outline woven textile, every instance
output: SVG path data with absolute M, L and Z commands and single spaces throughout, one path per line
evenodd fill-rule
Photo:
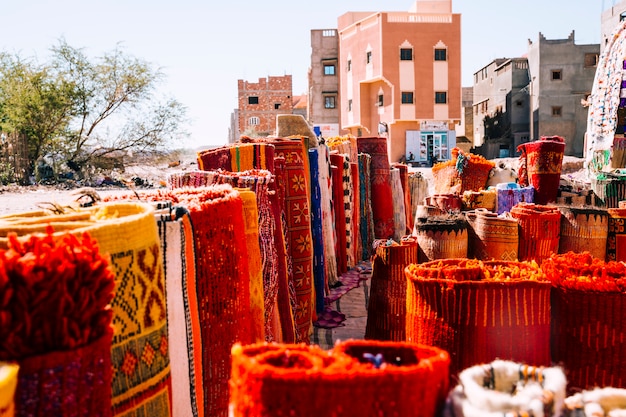
M 319 179 L 319 163 L 318 161 L 319 155 L 317 147 L 308 150 L 311 185 L 311 222 L 313 253 L 313 270 L 315 294 L 315 309 L 318 314 L 324 312 L 324 301 L 326 285 L 324 254 L 323 219 L 321 203 L 321 191 Z
M 423 205 L 425 198 L 429 196 L 429 186 L 428 181 L 421 172 L 414 172 L 409 174 L 409 185 L 411 200 L 411 213 L 415 214 L 419 205 Z
M 0 417 L 13 417 L 15 412 L 15 403 L 14 398 L 18 381 L 18 377 L 19 365 L 12 363 L 4 363 L 0 362 Z
M 417 242 L 414 238 L 410 240 L 404 240 L 399 244 L 388 245 L 384 244 L 377 247 L 372 263 L 372 272 L 365 337 L 367 339 L 386 340 L 399 342 L 405 341 L 406 291 L 407 284 L 404 270 L 409 264 L 418 262 L 418 253 Z
M 443 216 L 416 219 L 415 232 L 418 241 L 419 249 L 419 262 L 424 262 L 448 258 L 463 258 L 467 257 L 468 249 L 468 224 L 464 217 L 460 215 L 456 215 L 451 217 Z
M 360 202 L 360 198 L 359 194 L 360 190 L 360 178 L 358 161 L 350 162 L 350 166 L 352 186 L 351 217 L 352 217 L 351 232 L 351 256 L 354 263 L 352 267 L 356 266 L 363 259 L 361 255 L 362 253 L 360 231 L 360 210 L 359 206 Z
M 18 384 L 15 399 L 15 417 L 77 416 L 95 416 L 106 417 L 112 415 L 111 404 L 111 344 L 112 332 L 91 343 L 76 349 L 52 352 L 23 359 L 19 362 Z
M 352 245 L 353 237 L 352 231 L 353 227 L 352 213 L 353 211 L 353 191 L 352 173 L 347 155 L 333 153 L 330 156 L 331 165 L 337 167 L 336 176 L 333 170 L 333 190 L 334 198 L 333 205 L 335 213 L 335 225 L 337 236 L 338 247 L 336 252 L 337 256 L 338 265 L 340 265 L 339 273 L 342 274 L 355 265 L 354 253 Z
M 496 208 L 495 212 L 498 214 L 502 214 L 506 212 L 510 212 L 513 207 L 520 202 L 533 203 L 534 201 L 534 189 L 532 185 L 522 187 L 517 183 L 501 183 L 496 185 Z
M 358 151 L 357 144 L 357 139 L 353 136 L 347 135 L 345 136 L 339 136 L 328 138 L 326 138 L 326 144 L 330 151 L 334 151 L 334 153 L 343 154 L 347 155 L 348 159 L 353 162 L 357 160 Z
M 511 209 L 511 216 L 515 218 L 519 224 L 519 239 L 518 256 L 519 260 L 534 260 L 540 263 L 544 259 L 548 257 L 553 253 L 557 253 L 559 244 L 561 216 L 559 209 L 555 206 L 549 206 L 530 203 L 519 203 Z
M 597 197 L 596 202 L 597 204 L 606 208 L 618 208 L 620 201 L 626 200 L 626 175 L 618 173 L 603 173 L 591 179 L 591 188 Z
M 330 352 L 323 351 L 319 346 L 287 345 L 257 345 L 233 347 L 233 373 L 231 377 L 231 405 L 234 417 L 250 416 L 261 417 L 292 415 L 300 417 L 394 415 L 410 417 L 417 416 L 432 417 L 443 404 L 448 389 L 448 369 L 449 359 L 447 353 L 437 348 L 406 343 L 363 341 L 350 341 L 337 344 Z M 370 357 L 375 363 L 368 362 Z
M 360 153 L 358 157 L 359 159 L 359 202 L 360 220 L 359 233 L 361 241 L 361 246 L 362 252 L 361 259 L 369 259 L 371 255 L 371 249 L 374 239 L 374 230 L 373 215 L 371 201 L 371 184 L 370 180 L 371 158 L 370 154 Z
M 334 216 L 332 204 L 332 187 L 331 170 L 330 155 L 328 147 L 321 143 L 318 147 L 318 173 L 320 192 L 321 196 L 320 203 L 322 211 L 322 221 L 323 239 L 325 263 L 326 290 L 332 285 L 336 283 L 338 278 L 337 269 L 337 261 L 335 251 L 335 246 L 336 238 L 334 224 Z
M 335 233 L 336 237 L 335 244 L 335 252 L 337 264 L 337 275 L 340 276 L 348 271 L 347 260 L 347 247 L 346 238 L 347 234 L 346 229 L 346 215 L 345 206 L 343 203 L 343 188 L 342 171 L 339 166 L 333 164 L 331 167 L 332 171 L 333 191 L 333 210 L 335 222 Z M 333 158 L 336 155 L 331 155 L 331 163 Z
M 284 178 L 286 226 L 285 230 L 288 255 L 291 259 L 292 267 L 288 276 L 295 287 L 296 297 L 295 318 L 296 342 L 308 342 L 314 317 L 313 264 L 313 253 L 309 205 L 310 197 L 310 180 L 307 151 L 304 141 L 300 139 L 277 139 L 274 143 L 276 156 L 284 158 L 285 162 Z
M 562 216 L 561 217 L 561 225 L 559 241 L 558 253 L 577 252 L 588 251 L 593 257 L 605 260 L 607 243 L 609 218 L 607 210 L 601 209 L 579 208 L 559 206 Z
M 172 410 L 174 416 L 204 416 L 204 408 L 202 381 L 202 353 L 203 349 L 201 337 L 199 308 L 196 287 L 196 258 L 193 233 L 193 228 L 188 210 L 179 206 L 159 212 L 156 215 L 164 263 L 167 299 L 168 327 L 168 338 L 170 342 L 171 373 L 172 383 Z
M 374 225 L 374 236 L 378 239 L 386 239 L 394 237 L 394 222 L 391 181 L 387 142 L 387 138 L 383 137 L 359 137 L 357 140 L 358 153 L 365 153 L 371 155 L 370 176 L 370 182 L 372 213 Z
M 463 202 L 459 194 L 434 194 L 429 196 L 424 199 L 424 203 L 425 205 L 439 208 L 442 212 L 447 213 L 458 213 L 462 210 L 463 206 Z
M 468 257 L 483 260 L 496 259 L 494 260 L 514 261 L 518 260 L 519 233 L 517 220 L 511 217 L 510 214 L 498 215 L 485 209 L 478 209 L 478 210 L 466 212 L 466 217 L 469 225 L 468 252 Z
M 487 180 L 491 171 L 495 166 L 494 162 L 486 159 L 482 156 L 464 152 L 458 148 L 453 148 L 451 152 L 452 157 L 450 160 L 434 164 L 432 168 L 432 172 L 434 180 L 434 187 L 435 193 L 442 194 L 452 193 L 461 195 L 466 191 L 478 191 L 486 187 Z
M 471 210 L 480 209 L 480 208 L 495 212 L 496 210 L 497 191 L 492 187 L 486 190 L 474 191 L 465 191 L 461 197 L 462 198 L 463 210 Z
M 400 182 L 402 187 L 402 191 L 404 195 L 404 204 L 405 208 L 406 222 L 407 229 L 404 234 L 410 233 L 410 229 L 414 222 L 413 217 L 415 212 L 411 210 L 412 206 L 411 201 L 411 195 L 409 187 L 409 170 L 406 164 L 397 163 L 392 165 L 392 167 L 398 169 L 400 173 Z
M 273 145 L 269 143 L 238 143 L 214 149 L 210 149 L 198 152 L 197 157 L 198 165 L 200 170 L 210 170 L 223 169 L 227 171 L 243 171 L 255 169 L 274 171 L 274 161 L 275 151 Z
M 463 370 L 459 376 L 459 384 L 450 392 L 444 413 L 444 417 L 491 417 L 514 416 L 556 417 L 569 414 L 562 414 L 566 393 L 566 377 L 564 371 L 558 367 L 545 367 L 505 360 L 495 360 L 489 363 L 476 365 Z
M 606 257 L 606 261 L 626 261 L 626 208 L 613 208 L 607 210 L 609 215 L 608 222 Z
M 623 347 L 622 336 L 626 331 L 626 286 L 624 280 L 626 269 L 623 263 L 611 261 L 607 262 L 590 256 L 588 252 L 578 254 L 570 252 L 553 256 L 542 263 L 542 268 L 553 283 L 551 306 L 552 320 L 552 357 L 554 362 L 563 364 L 568 373 L 568 391 L 572 393 L 587 389 L 606 386 L 626 388 L 626 365 L 623 360 Z
M 531 142 L 524 143 L 518 146 L 517 150 L 521 153 L 520 158 L 521 162 L 518 174 L 519 184 L 524 187 L 530 185 L 535 189 L 534 200 L 535 203 L 544 205 L 550 202 L 556 201 L 559 187 L 563 157 L 565 149 L 564 138 L 557 136 L 542 136 L 539 140 Z
M 405 198 L 401 181 L 400 170 L 394 168 L 390 170 L 392 189 L 392 198 L 394 218 L 394 240 L 399 241 L 406 235 L 406 217 Z
M 416 265 L 410 264 L 405 271 L 407 283 L 406 341 L 438 346 L 451 354 L 451 375 L 465 368 L 497 358 L 519 361 L 543 366 L 550 365 L 550 282 L 546 280 L 536 264 L 519 262 L 465 260 L 461 259 L 445 259 Z
M 115 202 L 100 205 L 69 215 L 51 215 L 27 213 L 23 215 L 16 215 L 6 222 L 12 223 L 11 229 L 19 234 L 42 232 L 50 223 L 56 233 L 70 230 L 75 234 L 89 233 L 98 243 L 101 252 L 110 255 L 111 267 L 115 274 L 115 296 L 112 303 L 114 334 L 110 353 L 113 370 L 112 381 L 112 403 L 113 415 L 136 416 L 149 411 L 154 416 L 170 416 L 171 382 L 167 325 L 164 272 L 157 227 L 152 206 L 144 203 Z
M 270 207 L 270 186 L 274 181 L 274 176 L 267 170 L 260 170 L 254 169 L 239 172 L 219 171 L 195 171 L 172 174 L 168 178 L 168 184 L 170 188 L 199 187 L 215 184 L 229 184 L 234 187 L 249 189 L 254 192 L 256 199 L 256 209 L 258 213 L 258 224 L 255 225 L 252 219 L 246 219 L 251 232 L 256 228 L 261 257 L 260 261 L 262 266 L 262 290 L 258 286 L 257 272 L 259 267 L 257 257 L 251 257 L 249 261 L 255 264 L 250 266 L 251 273 L 255 275 L 251 282 L 251 294 L 261 295 L 263 299 L 263 306 L 259 307 L 253 296 L 252 305 L 264 311 L 265 335 L 266 341 L 274 341 L 279 331 L 274 324 L 278 321 L 276 308 L 279 278 L 277 252 L 275 238 L 282 235 L 276 233 L 276 223 L 280 221 Z

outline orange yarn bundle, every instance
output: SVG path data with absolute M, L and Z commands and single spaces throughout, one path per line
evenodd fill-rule
M 263 344 L 245 346 L 235 345 L 232 350 L 232 364 L 230 406 L 234 417 L 300 416 L 298 417 L 392 415 L 408 417 L 418 416 L 431 417 L 442 407 L 447 394 L 449 374 L 449 357 L 446 351 L 432 347 L 402 342 L 383 342 L 349 341 L 337 344 L 331 351 L 323 351 L 319 346 Z
M 432 168 L 432 173 L 435 181 L 435 193 L 440 194 L 454 193 L 461 195 L 466 191 L 478 191 L 485 188 L 490 172 L 495 166 L 495 162 L 485 159 L 483 156 L 470 153 L 466 153 L 456 147 L 451 150 L 452 159 L 434 164 Z

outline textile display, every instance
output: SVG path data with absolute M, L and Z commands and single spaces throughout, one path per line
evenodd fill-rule
M 622 21 L 617 24 L 611 35 L 607 37 L 607 42 L 597 64 L 592 90 L 588 100 L 589 102 L 586 137 L 586 156 L 585 165 L 591 177 L 602 171 L 606 171 L 611 165 L 612 147 L 617 126 L 617 118 L 618 108 L 625 105 L 622 95 L 624 76 L 624 57 L 626 57 L 626 24 Z
M 344 194 L 343 189 L 342 169 L 333 163 L 331 167 L 332 173 L 333 203 L 333 208 L 335 223 L 335 231 L 336 237 L 335 246 L 335 250 L 337 265 L 337 275 L 340 276 L 348 271 L 347 258 L 347 248 L 346 213 L 343 201 Z M 343 160 L 340 155 L 331 155 L 331 160 L 339 158 L 341 165 Z
M 378 246 L 372 262 L 372 270 L 366 327 L 365 332 L 365 339 L 385 340 L 398 342 L 405 341 L 406 291 L 407 284 L 404 269 L 410 264 L 418 262 L 418 256 L 417 239 L 403 239 L 400 243 L 388 241 Z
M 519 224 L 519 239 L 518 256 L 519 260 L 534 260 L 539 263 L 553 253 L 557 253 L 558 251 L 561 226 L 561 213 L 557 206 L 550 206 L 531 203 L 519 203 L 510 210 L 511 216 L 517 220 Z
M 451 375 L 470 366 L 491 361 L 495 358 L 518 361 L 543 366 L 550 365 L 550 292 L 551 284 L 545 277 L 538 265 L 534 262 L 488 261 L 461 259 L 445 259 L 418 264 L 410 264 L 405 270 L 407 281 L 406 341 L 441 347 L 451 354 Z
M 561 363 L 568 372 L 568 391 L 572 393 L 599 387 L 610 387 L 626 388 L 626 366 L 623 360 L 623 343 L 620 336 L 626 332 L 626 324 L 623 319 L 626 315 L 626 287 L 625 283 L 626 267 L 622 262 L 608 261 L 592 257 L 588 252 L 578 253 L 556 254 L 543 262 L 541 266 L 546 275 L 552 282 L 552 358 L 555 363 Z
M 415 227 L 419 250 L 418 254 L 420 263 L 438 259 L 453 258 L 466 258 L 468 253 L 468 223 L 462 215 L 454 215 L 452 216 L 443 216 L 427 218 L 418 218 Z
M 394 218 L 394 232 L 393 239 L 396 241 L 400 241 L 406 234 L 406 215 L 405 200 L 401 182 L 400 171 L 396 168 L 391 168 L 390 174 L 392 189 L 392 199 Z
M 400 182 L 402 187 L 402 191 L 404 196 L 404 202 L 406 219 L 405 223 L 408 229 L 414 224 L 413 216 L 415 212 L 411 210 L 412 206 L 411 201 L 411 195 L 409 187 L 409 169 L 408 165 L 399 163 L 393 163 L 392 168 L 398 169 L 400 173 Z M 403 234 L 409 234 L 410 230 L 407 229 Z
M 614 172 L 612 173 L 603 173 L 591 179 L 591 187 L 596 197 L 596 201 L 597 205 L 607 208 L 618 208 L 621 201 L 626 200 L 626 175 L 619 172 Z
M 275 147 L 275 155 L 285 159 L 284 179 L 285 183 L 285 208 L 287 253 L 291 259 L 292 267 L 288 274 L 290 280 L 295 287 L 296 297 L 296 308 L 294 313 L 296 342 L 308 342 L 315 313 L 313 285 L 313 254 L 310 215 L 310 183 L 307 151 L 304 141 L 300 139 L 276 139 L 273 143 Z
M 620 137 L 615 136 L 613 142 L 613 148 L 610 166 L 614 169 L 618 169 L 626 167 L 626 139 L 623 135 L 623 132 Z
M 334 217 L 332 205 L 332 187 L 331 172 L 330 155 L 328 147 L 321 143 L 318 147 L 318 170 L 320 193 L 321 194 L 320 203 L 322 211 L 322 225 L 324 250 L 325 276 L 326 280 L 325 285 L 327 291 L 331 285 L 336 283 L 338 278 L 337 271 L 337 261 L 335 251 L 335 244 L 336 238 L 334 224 Z
M 489 363 L 475 365 L 463 370 L 459 375 L 459 383 L 449 394 L 444 417 L 492 417 L 513 416 L 556 417 L 561 416 L 565 406 L 566 386 L 567 382 L 564 371 L 558 367 L 545 367 L 505 360 L 495 360 Z
M 338 136 L 327 138 L 326 137 L 325 142 L 329 149 L 333 153 L 344 154 L 348 156 L 349 161 L 353 162 L 357 161 L 358 157 L 357 138 L 351 135 L 346 135 L 344 136 Z
M 371 255 L 371 249 L 374 238 L 374 228 L 372 207 L 370 203 L 372 201 L 371 190 L 370 172 L 371 168 L 371 157 L 369 154 L 361 153 L 358 155 L 359 165 L 359 193 L 360 229 L 359 229 L 361 241 L 362 254 L 360 259 L 369 259 Z
M 608 214 L 608 227 L 606 249 L 606 261 L 626 261 L 626 208 L 613 208 L 607 210 Z
M 21 235 L 44 231 L 50 224 L 56 233 L 70 231 L 74 234 L 88 233 L 97 242 L 101 252 L 109 255 L 111 268 L 115 275 L 115 294 L 112 303 L 114 333 L 110 352 L 112 365 L 112 415 L 136 416 L 148 412 L 155 416 L 169 416 L 171 412 L 171 384 L 164 273 L 157 226 L 154 216 L 154 208 L 146 203 L 122 202 L 111 202 L 80 210 L 72 221 L 67 220 L 68 216 L 26 213 L 13 215 L 10 219 L 4 219 L 7 224 L 6 228 Z
M 229 184 L 234 187 L 248 189 L 254 192 L 256 199 L 256 210 L 258 214 L 257 226 L 252 219 L 245 219 L 252 234 L 255 228 L 258 235 L 261 269 L 259 269 L 257 257 L 250 257 L 249 262 L 254 263 L 250 267 L 250 271 L 254 271 L 255 279 L 251 279 L 251 294 L 256 294 L 257 299 L 261 295 L 264 304 L 260 307 L 257 300 L 251 303 L 257 310 L 262 309 L 264 313 L 264 333 L 267 341 L 274 341 L 280 332 L 276 325 L 279 320 L 277 308 L 278 280 L 288 278 L 279 276 L 276 242 L 276 223 L 280 221 L 270 207 L 270 187 L 275 181 L 271 172 L 267 170 L 254 169 L 238 172 L 220 171 L 198 171 L 174 173 L 168 177 L 168 184 L 171 189 L 190 187 L 202 187 L 214 184 Z M 258 278 L 256 274 L 262 270 L 262 288 L 258 287 Z
M 521 186 L 517 183 L 501 183 L 496 185 L 496 208 L 495 212 L 498 214 L 502 214 L 506 212 L 510 212 L 512 208 L 520 202 L 533 203 L 534 201 L 534 193 L 535 191 L 532 185 L 524 187 Z
M 572 415 L 584 417 L 601 417 L 608 416 L 608 417 L 624 415 L 626 411 L 626 389 L 621 388 L 603 387 L 599 387 L 594 389 L 588 390 L 573 394 L 565 399 L 565 407 L 567 415 Z
M 365 153 L 371 155 L 370 176 L 370 182 L 372 213 L 374 225 L 374 237 L 377 239 L 386 239 L 394 237 L 394 216 L 393 211 L 390 167 L 387 143 L 387 138 L 383 137 L 359 137 L 357 140 L 358 153 Z
M 448 373 L 449 357 L 445 351 L 433 347 L 397 342 L 354 341 L 339 343 L 327 353 L 318 346 L 266 344 L 233 347 L 233 372 L 231 378 L 231 407 L 234 417 L 291 415 L 303 417 L 316 417 L 325 415 L 342 416 L 394 415 L 411 417 L 415 416 L 432 417 L 443 405 L 448 387 Z
M 462 195 L 466 191 L 478 191 L 485 188 L 491 171 L 495 166 L 494 162 L 486 159 L 482 156 L 464 152 L 460 149 L 456 147 L 451 150 L 452 158 L 447 161 L 439 162 L 433 165 L 432 170 L 432 174 L 434 178 L 434 191 L 438 194 L 457 194 Z
M 463 207 L 463 203 L 461 197 L 457 194 L 434 194 L 425 198 L 424 203 L 425 205 L 439 208 L 442 212 L 447 213 L 459 213 Z
M 14 417 L 15 413 L 15 403 L 14 399 L 18 381 L 18 376 L 19 366 L 15 363 L 4 363 L 0 362 L 0 417 Z
M 483 260 L 487 260 L 518 261 L 519 233 L 517 220 L 508 213 L 498 215 L 485 209 L 478 209 L 473 211 L 469 211 L 465 213 L 469 225 L 468 232 L 468 257 Z
M 581 208 L 558 206 L 561 213 L 561 224 L 558 253 L 577 252 L 587 251 L 594 257 L 605 260 L 606 256 L 609 216 L 606 209 Z
M 175 343 L 169 343 L 172 386 L 172 414 L 176 416 L 205 416 L 202 383 L 202 353 L 203 349 L 200 329 L 199 302 L 196 290 L 196 259 L 193 228 L 188 210 L 181 205 L 155 213 L 158 227 L 164 266 L 167 300 L 168 340 Z
M 320 313 L 324 311 L 324 301 L 326 286 L 324 251 L 324 245 L 322 212 L 321 201 L 321 190 L 319 180 L 319 164 L 318 160 L 319 156 L 317 148 L 308 149 L 309 164 L 311 183 L 311 224 L 313 252 L 313 270 L 315 294 L 315 307 L 316 313 Z
M 416 214 L 417 206 L 425 204 L 424 203 L 425 198 L 429 196 L 429 186 L 428 181 L 421 172 L 413 172 L 409 174 L 409 185 L 411 200 L 411 212 Z
M 465 191 L 461 197 L 463 208 L 463 210 L 467 210 L 484 209 L 494 212 L 496 211 L 497 192 L 495 188 L 490 187 L 490 188 L 486 190 L 474 191 Z
M 534 197 L 534 203 L 543 205 L 555 201 L 558 193 L 563 159 L 565 148 L 564 138 L 557 136 L 542 136 L 539 140 L 523 143 L 518 146 L 517 151 L 520 152 L 520 164 L 518 174 L 518 178 L 519 184 L 523 187 L 532 185 L 535 190 Z
M 297 297 L 294 282 L 290 279 L 292 268 L 292 258 L 288 255 L 287 224 L 285 208 L 286 179 L 285 172 L 285 157 L 276 157 L 274 161 L 275 167 L 275 182 L 270 194 L 270 206 L 272 209 L 274 217 L 278 220 L 276 224 L 275 243 L 277 249 L 278 269 L 278 306 L 282 336 L 284 343 L 294 343 L 296 336 L 296 323 L 295 318 Z
M 354 162 L 350 162 L 350 166 L 352 186 L 351 215 L 352 219 L 351 230 L 351 255 L 353 262 L 352 267 L 355 267 L 363 258 L 361 257 L 362 251 L 360 233 L 360 210 L 359 206 L 360 200 L 359 192 L 360 188 L 360 182 L 359 167 L 358 160 Z
M 272 144 L 268 143 L 237 143 L 213 149 L 204 150 L 197 153 L 197 159 L 199 170 L 213 170 L 222 169 L 228 171 L 243 171 L 255 169 L 274 171 L 274 165 L 275 150 Z
M 336 225 L 336 234 L 342 233 L 346 236 L 337 236 L 337 242 L 340 242 L 341 246 L 337 252 L 337 257 L 341 256 L 345 257 L 345 261 L 338 259 L 338 264 L 343 265 L 339 273 L 344 273 L 349 269 L 355 265 L 354 253 L 352 244 L 353 238 L 353 191 L 352 172 L 348 155 L 332 153 L 330 157 L 332 165 L 337 167 L 337 174 L 333 181 L 334 205 Z

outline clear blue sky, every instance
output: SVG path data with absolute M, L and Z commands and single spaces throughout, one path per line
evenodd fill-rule
M 89 55 L 99 55 L 121 44 L 127 53 L 161 68 L 167 79 L 159 86 L 162 93 L 172 96 L 187 107 L 192 123 L 189 129 L 191 137 L 183 146 L 193 148 L 225 144 L 232 111 L 237 105 L 237 79 L 255 82 L 259 78 L 289 74 L 293 76 L 294 95 L 305 93 L 307 86 L 307 71 L 310 64 L 310 30 L 336 28 L 338 16 L 348 11 L 409 11 L 413 0 L 319 0 L 312 2 L 287 0 L 245 1 L 223 0 L 111 0 L 107 1 L 79 0 L 9 0 L 2 2 L 0 50 L 45 61 L 51 47 L 62 37 L 74 48 L 84 48 Z M 496 58 L 521 56 L 527 52 L 528 39 L 537 40 L 540 31 L 549 39 L 564 39 L 574 30 L 576 44 L 600 43 L 600 18 L 602 10 L 613 6 L 614 0 L 452 0 L 453 12 L 462 14 L 462 72 L 464 86 L 472 86 L 472 74 Z

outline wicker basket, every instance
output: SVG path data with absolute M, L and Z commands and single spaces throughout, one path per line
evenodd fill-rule
M 460 215 L 448 216 L 433 217 L 428 219 L 420 218 L 416 218 L 415 232 L 418 241 L 419 249 L 418 262 L 424 262 L 447 258 L 462 258 L 467 257 L 468 245 L 468 224 L 464 217 Z
M 607 210 L 601 209 L 577 208 L 561 206 L 559 208 L 562 214 L 558 253 L 579 252 L 588 251 L 593 256 L 600 259 L 605 259 L 607 243 L 609 218 Z
M 366 339 L 405 341 L 406 289 L 406 279 L 404 275 L 404 270 L 407 265 L 418 262 L 418 249 L 416 239 L 402 241 L 401 244 L 390 245 L 379 245 L 373 259 L 369 303 L 365 335 Z
M 442 194 L 454 193 L 461 195 L 466 191 L 478 191 L 485 188 L 490 172 L 495 166 L 494 162 L 486 159 L 482 156 L 469 153 L 465 153 L 458 148 L 453 148 L 451 152 L 453 159 L 443 162 L 436 163 L 432 168 L 432 172 L 434 179 L 434 187 L 435 193 Z
M 511 217 L 508 213 L 499 216 L 484 209 L 465 212 L 469 226 L 468 254 L 470 258 L 485 260 L 493 259 L 497 260 L 514 261 L 518 260 L 519 232 L 518 230 L 519 226 L 517 220 Z
M 524 262 L 484 261 L 461 259 L 446 259 L 417 265 L 409 265 L 405 270 L 407 281 L 406 341 L 440 347 L 451 354 L 451 375 L 467 367 L 499 358 L 541 365 L 550 365 L 550 282 L 543 280 L 543 275 L 537 264 Z M 496 279 L 499 275 L 502 270 L 502 278 Z
M 521 152 L 520 159 L 519 181 L 520 185 L 525 186 L 531 185 L 535 188 L 534 202 L 538 204 L 545 204 L 556 201 L 559 188 L 563 157 L 565 149 L 565 143 L 563 138 L 559 136 L 542 136 L 539 140 L 531 142 L 524 143 L 518 146 L 517 150 Z
M 566 378 L 562 369 L 557 367 L 544 368 L 517 362 L 502 360 L 496 360 L 486 364 L 475 365 L 462 371 L 459 376 L 460 382 L 449 394 L 444 417 L 491 417 L 514 416 L 529 416 L 560 417 L 564 406 L 566 382 Z
M 230 407 L 233 417 L 247 417 L 296 416 L 300 417 L 393 415 L 409 417 L 417 416 L 432 417 L 443 405 L 448 387 L 448 372 L 449 358 L 446 352 L 436 348 L 407 343 L 364 341 L 349 341 L 338 344 L 328 353 L 317 346 L 262 344 L 245 346 L 235 345 L 232 350 L 232 363 Z
M 531 203 L 519 203 L 511 209 L 511 215 L 518 220 L 520 228 L 518 255 L 519 260 L 535 260 L 540 263 L 544 259 L 548 257 L 553 253 L 557 253 L 558 251 L 560 232 L 561 213 L 557 206 L 551 206 L 539 205 Z

